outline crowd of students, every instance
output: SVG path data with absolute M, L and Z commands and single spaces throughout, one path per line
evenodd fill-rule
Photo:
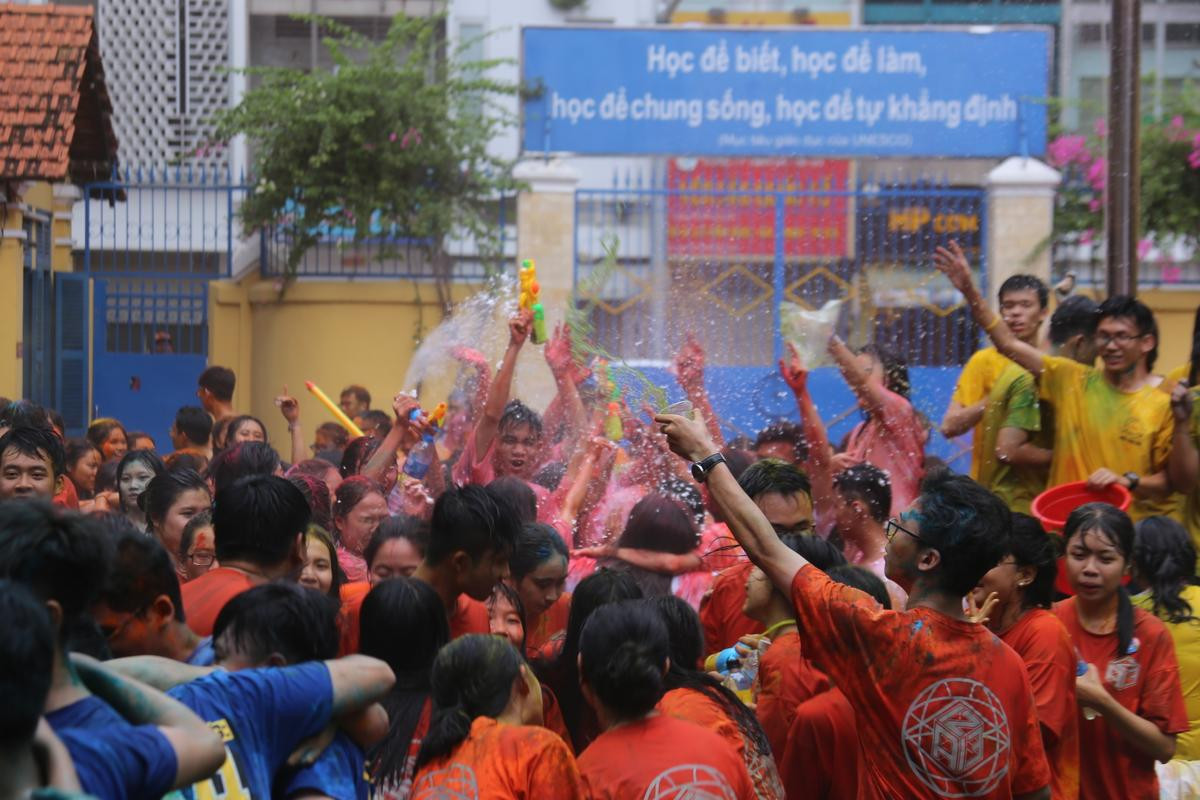
M 528 346 L 532 317 L 517 313 L 498 369 L 465 343 L 453 351 L 456 385 L 442 426 L 404 392 L 381 412 L 363 387 L 347 387 L 339 404 L 365 435 L 325 422 L 308 439 L 295 397 L 275 398 L 290 439 L 277 451 L 262 421 L 234 409 L 235 374 L 215 365 L 198 377 L 198 405 L 178 410 L 168 448 L 112 419 L 95 419 L 82 440 L 66 439 L 57 414 L 22 400 L 0 404 L 0 677 L 4 690 L 0 797 L 22 797 L 45 788 L 102 798 L 414 798 L 1121 798 L 1200 797 L 1200 602 L 1194 537 L 1200 536 L 1200 407 L 1191 388 L 1200 357 L 1162 377 L 1153 373 L 1159 337 L 1152 312 L 1134 298 L 1065 297 L 1050 315 L 1048 290 L 1036 277 L 1017 275 L 1000 286 L 997 315 L 974 287 L 962 252 L 952 246 L 935 257 L 994 343 L 967 362 L 941 428 L 948 437 L 974 432 L 970 476 L 955 474 L 924 452 L 930 424 L 913 408 L 905 363 L 882 344 L 853 350 L 833 336 L 828 351 L 858 401 L 862 420 L 839 446 L 830 441 L 795 350 L 778 366 L 797 403 L 799 424 L 780 419 L 755 437 L 726 440 L 707 393 L 703 350 L 689 337 L 674 366 L 692 409 L 679 414 L 619 402 L 604 368 L 574 360 L 569 330 L 557 329 L 542 350 L 557 390 L 543 414 L 511 396 L 519 353 Z M 1028 513 L 1039 492 L 1073 480 L 1130 493 L 1128 511 L 1098 501 L 1076 507 L 1056 536 Z

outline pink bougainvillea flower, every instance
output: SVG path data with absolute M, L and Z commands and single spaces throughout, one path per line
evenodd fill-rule
M 1105 137 L 1107 134 L 1107 120 L 1102 117 L 1096 120 L 1094 124 L 1094 132 L 1099 137 Z
M 389 134 L 389 142 L 396 142 L 398 138 L 398 134 L 394 131 Z
M 1173 263 L 1164 264 L 1162 268 L 1162 279 L 1164 283 L 1177 283 L 1181 281 L 1182 277 L 1182 269 L 1177 263 Z
M 1072 163 L 1086 164 L 1091 161 L 1091 155 L 1088 150 L 1086 137 L 1081 135 L 1066 135 L 1055 139 L 1048 147 L 1048 159 L 1053 166 L 1066 166 Z
M 407 148 L 410 146 L 418 146 L 421 142 L 421 133 L 415 128 L 410 127 L 405 133 L 401 141 L 401 148 Z
M 1101 210 L 1102 206 L 1102 202 L 1100 198 L 1094 198 L 1089 201 L 1088 207 L 1090 212 L 1095 213 Z
M 1079 240 L 1079 244 L 1085 246 L 1092 244 L 1094 240 L 1094 230 L 1089 228 L 1083 231 Z
M 1086 177 L 1089 184 L 1096 190 L 1101 191 L 1105 189 L 1107 177 L 1107 166 L 1106 159 L 1102 157 L 1095 160 L 1088 169 Z
M 1143 238 L 1138 243 L 1136 250 L 1138 259 L 1141 260 L 1146 260 L 1153 248 L 1153 243 L 1151 239 L 1147 238 Z

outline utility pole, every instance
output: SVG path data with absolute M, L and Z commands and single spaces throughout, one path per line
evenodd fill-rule
M 1139 134 L 1140 118 L 1140 72 L 1141 0 L 1111 0 L 1110 88 L 1108 110 L 1108 154 L 1107 197 L 1105 211 L 1107 235 L 1107 291 L 1109 296 L 1120 294 L 1134 295 L 1137 291 L 1137 249 L 1140 208 Z

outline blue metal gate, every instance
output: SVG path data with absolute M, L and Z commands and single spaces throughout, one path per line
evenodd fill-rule
M 900 183 L 869 178 L 813 181 L 763 180 L 760 171 L 702 172 L 702 179 L 685 179 L 675 166 L 652 182 L 627 178 L 610 189 L 576 191 L 576 303 L 588 312 L 593 336 L 601 348 L 635 366 L 674 397 L 681 394 L 668 368 L 688 332 L 695 335 L 708 353 L 708 390 L 728 436 L 749 435 L 778 418 L 798 419 L 796 406 L 775 365 L 784 347 L 779 325 L 781 300 L 815 310 L 833 298 L 849 301 L 838 333 L 851 344 L 885 343 L 908 359 L 915 407 L 931 420 L 941 419 L 960 369 L 975 348 L 980 335 L 960 297 L 931 266 L 933 249 L 957 238 L 982 277 L 986 238 L 984 190 L 922 181 Z M 860 420 L 854 398 L 835 369 L 815 369 L 809 381 L 835 442 Z M 927 451 L 965 468 L 968 453 L 961 442 L 946 442 L 934 428 Z M 615 241 L 618 260 L 597 273 Z

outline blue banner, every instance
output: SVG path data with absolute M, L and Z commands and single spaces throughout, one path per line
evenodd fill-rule
M 722 155 L 727 156 L 917 156 L 996 157 L 1045 154 L 1052 40 L 1049 28 L 942 30 L 900 30 L 876 28 L 849 30 L 529 27 L 523 30 L 522 77 L 530 94 L 522 106 L 522 142 L 525 153 Z

